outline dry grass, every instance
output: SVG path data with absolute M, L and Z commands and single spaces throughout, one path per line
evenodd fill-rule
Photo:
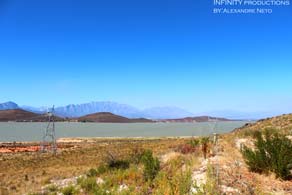
M 139 140 L 131 139 L 96 139 L 95 141 L 76 143 L 76 148 L 62 151 L 55 156 L 49 154 L 29 153 L 7 154 L 0 154 L 0 194 L 22 194 L 26 192 L 31 192 L 38 191 L 43 185 L 48 184 L 50 180 L 66 178 L 83 174 L 90 168 L 95 168 L 104 161 L 105 156 L 107 155 L 108 151 L 123 156 L 128 155 L 132 148 L 140 147 L 146 149 L 151 149 L 157 156 L 174 150 L 175 147 L 185 142 L 185 139 L 137 139 Z

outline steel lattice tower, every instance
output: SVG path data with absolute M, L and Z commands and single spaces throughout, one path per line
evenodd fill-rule
M 56 154 L 57 151 L 57 147 L 55 133 L 55 127 L 54 110 L 54 105 L 51 110 L 52 111 L 47 112 L 46 116 L 47 114 L 48 123 L 46 127 L 45 134 L 44 132 L 43 138 L 41 144 L 41 150 L 42 152 L 46 152 L 50 151 L 55 154 Z

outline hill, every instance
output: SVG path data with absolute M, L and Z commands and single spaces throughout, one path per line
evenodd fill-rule
M 43 114 L 38 114 L 20 109 L 13 109 L 9 110 L 0 110 L 0 121 L 3 122 L 13 121 L 22 122 L 43 122 L 47 121 L 47 116 Z M 55 116 L 55 121 L 63 121 L 64 119 Z
M 0 103 L 0 110 L 6 110 L 15 109 L 19 109 L 19 107 L 16 103 L 9 101 L 11 102 L 8 102 Z
M 188 117 L 177 119 L 170 119 L 160 120 L 160 122 L 188 122 L 192 123 L 197 122 L 206 122 L 223 121 L 231 121 L 231 120 L 224 118 L 220 118 L 205 116 L 200 116 L 196 117 Z
M 141 118 L 135 119 L 131 119 L 121 116 L 113 114 L 109 112 L 100 112 L 98 113 L 90 114 L 85 116 L 79 117 L 77 120 L 80 122 L 92 122 L 109 123 L 130 123 L 147 122 L 154 122 L 152 121 L 147 119 Z
M 292 129 L 292 114 L 285 114 L 279 116 L 263 119 L 256 121 L 258 122 L 253 123 L 249 123 L 244 126 L 240 128 L 235 129 L 234 132 L 247 132 L 259 130 L 270 129 L 275 129 L 281 132 L 286 133 L 291 133 Z

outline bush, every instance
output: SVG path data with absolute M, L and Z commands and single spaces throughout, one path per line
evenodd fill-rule
M 255 149 L 253 150 L 244 146 L 241 152 L 242 152 L 244 158 L 246 163 L 251 171 L 261 173 L 267 173 L 270 171 L 275 173 L 277 177 L 286 180 L 292 177 L 290 171 L 292 168 L 292 142 L 287 138 L 283 135 L 270 131 L 265 131 L 264 136 L 261 132 L 257 131 L 255 134 Z
M 84 190 L 86 191 L 84 192 L 93 192 L 97 190 L 98 188 L 96 181 L 96 178 L 92 177 L 88 178 L 84 178 L 78 182 L 80 182 L 81 189 L 82 188 Z
M 136 147 L 132 149 L 130 155 L 130 161 L 135 164 L 139 164 L 141 162 L 143 155 L 145 151 L 145 150 L 139 147 Z
M 91 168 L 86 174 L 88 177 L 95 177 L 97 174 L 98 173 L 96 169 Z
M 192 147 L 196 147 L 199 146 L 200 142 L 200 140 L 198 139 L 194 139 L 194 138 L 190 140 L 189 143 Z
M 158 159 L 158 158 L 153 157 L 153 155 L 151 150 L 146 150 L 143 155 L 141 160 L 144 166 L 144 170 L 143 175 L 144 173 L 144 179 L 147 181 L 153 181 L 153 180 L 156 176 L 158 173 L 160 169 L 160 163 Z
M 128 169 L 130 165 L 130 162 L 128 160 L 124 160 L 120 159 L 114 155 L 112 153 L 108 152 L 107 161 L 106 159 L 107 163 L 107 167 L 110 169 Z
M 198 147 L 193 147 L 193 146 L 189 144 L 185 144 L 180 146 L 179 145 L 178 151 L 183 154 L 187 154 L 194 153 L 198 150 Z
M 209 144 L 210 140 L 209 137 L 204 137 L 202 138 L 201 138 L 200 142 L 202 146 L 202 152 L 205 160 L 207 157 L 207 156 L 209 148 Z
M 184 154 L 188 154 L 197 152 L 199 148 L 200 142 L 200 141 L 201 140 L 197 139 L 192 138 L 192 139 L 188 141 L 184 144 L 180 145 L 176 148 L 176 151 L 181 153 Z
M 63 195 L 74 195 L 75 191 L 75 188 L 73 186 L 69 186 L 62 189 L 62 191 Z
M 181 172 L 177 179 L 178 179 L 179 183 L 178 181 L 178 188 L 179 194 L 189 194 L 190 191 L 192 186 L 192 173 L 191 171 L 187 171 L 186 173 Z
M 52 184 L 51 186 L 50 184 L 47 188 L 48 191 L 51 192 L 57 192 L 58 191 L 58 187 L 57 186 Z
M 106 173 L 108 171 L 108 167 L 104 165 L 100 165 L 97 169 L 97 175 L 100 175 Z
M 112 169 L 128 169 L 130 165 L 129 161 L 125 160 L 113 160 L 108 163 L 108 167 Z

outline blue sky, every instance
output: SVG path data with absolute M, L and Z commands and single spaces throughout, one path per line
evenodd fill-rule
M 196 113 L 214 110 L 235 110 L 251 112 L 262 111 L 292 112 L 292 40 L 291 36 L 292 24 L 292 7 L 276 9 L 272 15 L 212 15 L 212 0 L 146 0 L 68 1 L 42 0 L 30 1 L 0 0 L 0 66 L 1 70 L 0 85 L 0 102 L 11 100 L 21 105 L 41 106 L 46 105 L 65 105 L 71 103 L 82 103 L 92 101 L 114 101 L 128 104 L 142 108 L 154 106 L 178 106 Z

